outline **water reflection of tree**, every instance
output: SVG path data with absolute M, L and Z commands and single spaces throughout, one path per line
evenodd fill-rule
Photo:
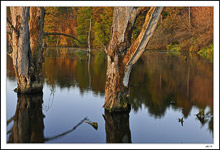
M 117 112 L 111 113 L 106 110 L 105 111 L 105 115 L 103 115 L 103 116 L 105 120 L 106 139 L 106 143 L 131 143 L 131 134 L 129 124 L 129 112 Z
M 36 94 L 18 94 L 17 97 L 18 98 L 17 103 L 16 111 L 14 116 L 7 121 L 7 125 L 12 121 L 14 121 L 13 124 L 12 128 L 6 133 L 9 134 L 9 138 L 8 143 L 42 143 L 62 137 L 71 132 L 72 132 L 78 127 L 86 120 L 88 120 L 88 118 L 87 117 L 82 120 L 72 128 L 52 137 L 44 137 L 44 125 L 43 118 L 44 120 L 44 115 L 42 111 L 43 95 L 43 93 L 40 93 Z
M 87 58 L 87 53 L 83 51 L 77 51 L 73 50 L 72 52 L 67 53 L 61 52 L 59 58 L 53 57 L 52 56 L 53 54 L 49 55 L 45 58 L 45 62 L 43 65 L 43 75 L 47 72 L 53 75 L 53 79 L 60 88 L 68 88 L 76 86 L 78 86 L 82 94 L 86 91 L 88 91 L 90 82 L 89 79 L 88 65 Z M 91 67 L 89 71 L 90 71 L 91 75 L 91 87 L 95 94 L 100 94 L 104 95 L 105 78 L 106 66 L 105 60 L 105 56 L 103 52 L 95 51 L 93 52 L 92 52 L 90 65 Z M 60 63 L 55 63 L 58 62 Z
M 148 108 L 150 114 L 156 117 L 162 117 L 165 113 L 166 109 L 171 106 L 175 109 L 181 110 L 186 119 L 194 105 L 200 109 L 205 109 L 208 105 L 212 111 L 213 105 L 213 67 L 212 63 L 205 62 L 204 60 L 197 55 L 190 53 L 182 53 L 177 56 L 174 54 L 167 54 L 146 52 L 146 54 L 135 65 L 131 74 L 130 87 L 130 102 L 134 110 L 138 111 L 143 105 Z M 56 51 L 52 51 L 46 51 L 47 57 L 45 57 L 45 62 L 43 66 L 43 75 L 47 72 L 52 75 L 50 80 L 53 80 L 55 85 L 61 88 L 68 88 L 78 86 L 82 94 L 89 89 L 88 64 L 86 60 L 86 53 L 80 53 L 64 50 L 60 53 L 60 57 L 56 57 Z M 104 95 L 104 90 L 106 78 L 106 61 L 104 53 L 95 52 L 91 57 L 91 66 L 90 70 L 91 74 L 91 90 L 96 94 L 100 94 Z M 52 83 L 46 82 L 50 85 Z
M 44 125 L 43 120 L 44 116 L 42 112 L 43 94 L 41 93 L 36 95 L 24 94 L 18 94 L 17 98 L 18 98 L 16 110 L 15 114 L 13 118 L 14 122 L 12 129 L 10 130 L 11 132 L 8 143 L 40 143 L 44 141 L 44 134 L 43 129 L 44 131 Z
M 131 87 L 130 91 L 131 101 L 132 106 L 136 111 L 141 108 L 143 103 L 148 108 L 149 112 L 155 116 L 159 117 L 163 116 L 168 106 L 173 105 L 175 109 L 181 108 L 184 117 L 188 116 L 191 110 L 192 106 L 196 106 L 199 108 L 205 108 L 208 104 L 208 106 L 213 107 L 212 78 L 212 64 L 206 63 L 198 59 L 201 59 L 193 55 L 192 57 L 183 55 L 183 54 L 179 56 L 171 55 L 167 57 L 166 55 L 162 55 L 159 53 L 150 53 L 150 52 L 144 55 L 143 60 L 138 62 L 138 64 L 134 66 L 134 70 L 131 76 Z M 185 57 L 187 60 L 192 59 L 189 61 L 185 61 Z M 188 91 L 190 88 L 190 92 Z

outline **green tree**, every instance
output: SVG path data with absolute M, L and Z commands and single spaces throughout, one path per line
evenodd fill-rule
M 95 38 L 93 43 L 97 46 L 101 46 L 105 45 L 105 46 L 109 43 L 111 35 L 112 18 L 113 16 L 113 8 L 111 7 L 107 7 L 101 8 L 99 7 L 95 9 L 97 9 L 100 11 L 94 10 L 94 13 L 95 12 L 99 12 L 96 16 L 95 13 L 94 14 L 95 21 L 94 28 L 94 34 Z
M 92 19 L 92 8 L 88 7 L 79 7 L 77 11 L 77 28 L 76 28 L 78 36 L 78 40 L 82 42 L 83 43 L 77 43 L 78 46 L 83 46 L 83 47 L 87 46 L 88 32 L 89 31 L 90 19 Z

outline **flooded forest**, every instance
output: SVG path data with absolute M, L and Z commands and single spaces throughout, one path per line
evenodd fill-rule
M 7 84 L 6 95 L 7 143 L 141 143 L 145 144 L 154 143 L 206 143 L 213 144 L 213 128 L 213 7 L 7 7 Z

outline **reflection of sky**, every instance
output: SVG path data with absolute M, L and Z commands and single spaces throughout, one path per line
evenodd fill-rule
M 87 117 L 92 121 L 98 122 L 98 129 L 97 131 L 90 126 L 88 124 L 84 123 L 72 132 L 56 140 L 49 142 L 73 142 L 78 143 L 87 141 L 91 142 L 101 142 L 101 143 L 105 142 L 105 131 L 104 120 L 102 116 L 104 110 L 102 106 L 104 102 L 104 97 L 94 96 L 91 91 L 82 95 L 80 93 L 78 88 L 71 88 L 68 90 L 63 87 L 62 91 L 57 87 L 54 97 L 53 103 L 51 108 L 47 111 L 43 111 L 44 115 L 46 116 L 44 120 L 45 125 L 45 129 L 44 131 L 45 137 L 51 137 L 57 134 L 64 132 L 69 129 L 73 128 L 77 124 L 84 118 Z M 48 105 L 47 103 L 49 99 L 50 91 L 48 86 L 44 86 L 44 105 Z
M 72 132 L 66 135 L 48 142 L 53 143 L 106 143 L 105 122 L 102 116 L 104 114 L 104 110 L 102 106 L 104 103 L 104 96 L 96 96 L 92 91 L 86 92 L 82 95 L 77 87 L 65 88 L 61 89 L 58 87 L 55 88 L 54 99 L 52 99 L 50 88 L 46 83 L 43 90 L 43 112 L 46 117 L 44 119 L 44 138 L 52 137 L 71 129 L 84 118 L 87 117 L 92 121 L 98 122 L 98 130 L 93 129 L 90 125 L 84 123 Z M 157 119 L 148 113 L 148 109 L 143 106 L 136 112 L 131 109 L 129 123 L 130 124 L 131 138 L 132 143 L 213 143 L 212 134 L 208 130 L 208 122 L 201 128 L 201 123 L 197 120 L 195 114 L 199 111 L 197 108 L 193 107 L 187 119 L 184 118 L 183 128 L 177 119 L 182 117 L 181 111 L 172 109 L 171 107 L 167 109 L 164 117 Z M 7 80 L 7 119 L 14 115 L 16 109 L 17 99 L 16 93 L 12 91 L 16 86 L 15 82 Z M 9 123 L 8 130 L 12 127 L 13 123 Z
M 180 122 L 178 122 L 178 118 L 182 118 L 182 114 L 181 111 L 174 111 L 171 107 L 167 109 L 166 108 L 166 113 L 164 117 L 160 119 L 156 119 L 148 114 L 147 110 L 143 109 L 139 110 L 137 114 L 134 114 L 132 111 L 130 114 L 130 126 L 132 138 L 132 142 L 137 143 L 212 143 L 213 141 L 211 133 L 208 130 L 208 124 L 206 124 L 201 129 L 201 124 L 197 119 L 196 121 L 196 117 L 194 114 L 198 113 L 198 109 L 194 107 L 193 108 L 188 118 L 186 119 L 184 118 L 183 126 L 182 127 Z M 139 122 L 138 124 L 136 123 Z
M 57 70 L 53 73 L 58 73 L 60 76 L 54 79 L 55 83 L 55 93 L 51 95 L 51 85 L 48 85 L 45 81 L 43 91 L 43 114 L 45 115 L 44 122 L 44 137 L 47 138 L 55 136 L 73 128 L 77 124 L 84 118 L 87 117 L 91 120 L 98 123 L 98 130 L 93 129 L 90 125 L 84 123 L 72 132 L 66 135 L 47 142 L 54 143 L 106 143 L 105 121 L 102 115 L 104 111 L 103 105 L 105 100 L 104 95 L 104 84 L 101 83 L 105 81 L 105 76 L 100 76 L 106 72 L 101 72 L 103 66 L 99 66 L 97 70 L 91 67 L 92 83 L 93 88 L 89 87 L 89 83 L 83 81 L 88 78 L 87 69 L 87 65 L 84 65 L 84 70 L 82 64 L 77 68 L 81 67 L 81 73 L 78 69 L 79 76 L 74 76 L 68 73 L 68 66 L 62 73 L 57 66 L 53 67 Z M 140 89 L 134 90 L 137 102 L 135 105 L 140 104 L 141 108 L 138 107 L 137 111 L 131 110 L 129 120 L 132 142 L 137 143 L 213 143 L 212 133 L 208 128 L 208 121 L 202 128 L 200 123 L 195 114 L 199 112 L 199 109 L 194 106 L 200 105 L 204 106 L 202 101 L 190 101 L 189 106 L 194 105 L 191 110 L 187 118 L 184 118 L 183 127 L 177 119 L 183 117 L 182 111 L 180 107 L 184 107 L 186 103 L 184 100 L 179 107 L 175 109 L 171 107 L 166 102 L 161 105 L 155 105 L 163 99 L 158 98 L 158 101 L 150 100 L 152 101 L 144 101 L 152 97 L 152 86 L 157 90 L 157 86 L 154 87 L 154 82 L 148 82 L 153 79 L 141 80 L 137 82 L 137 78 L 134 78 L 134 84 L 139 83 L 143 84 L 143 80 L 146 85 L 152 84 L 148 90 L 143 87 Z M 7 76 L 7 119 L 9 119 L 15 114 L 17 102 L 17 95 L 13 90 L 17 87 L 15 78 Z M 167 77 L 171 74 L 169 64 L 173 63 L 169 61 L 165 62 L 166 64 L 162 66 L 161 63 L 162 58 L 154 56 L 156 57 L 151 57 L 155 62 L 146 63 L 150 65 L 146 67 L 148 70 L 144 72 L 142 68 L 144 64 L 139 63 L 140 67 L 134 74 L 134 77 L 139 77 L 140 73 L 146 77 L 151 77 L 143 74 L 148 71 L 158 73 L 157 67 L 163 67 L 163 71 L 167 71 Z M 156 117 L 154 113 L 150 113 L 148 107 L 155 106 L 157 108 L 164 105 L 167 106 L 165 114 L 160 117 Z M 182 86 L 182 80 L 179 80 L 182 71 L 184 73 L 184 68 L 175 67 L 177 74 L 172 76 L 177 78 L 178 80 Z M 12 121 L 7 127 L 8 131 L 13 125 Z M 198 84 L 195 88 L 198 91 L 197 87 L 202 87 Z M 188 65 L 184 63 L 185 68 L 186 70 Z M 81 87 L 79 89 L 79 81 L 81 83 Z M 165 87 L 165 94 L 167 91 L 167 87 Z M 160 94 L 156 90 L 156 95 Z M 203 76 L 198 79 L 204 79 Z M 50 63 L 47 67 L 51 67 Z M 145 107 L 143 103 L 147 103 Z M 202 75 L 200 71 L 198 74 Z M 60 69 L 64 69 L 61 66 Z M 195 66 L 194 71 L 196 71 Z M 98 85 L 97 87 L 93 85 Z M 176 90 L 178 91 L 182 88 Z

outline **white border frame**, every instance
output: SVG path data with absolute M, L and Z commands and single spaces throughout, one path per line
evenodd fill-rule
M 187 148 L 194 149 L 218 149 L 219 147 L 219 85 L 219 25 L 219 1 L 61 1 L 1 1 L 1 132 L 1 148 L 6 149 L 29 149 L 33 148 L 44 149 L 51 149 L 49 148 L 58 149 L 104 149 L 108 148 L 116 149 L 152 149 L 158 148 L 169 149 Z M 214 8 L 214 65 L 213 69 L 214 73 L 214 79 L 213 81 L 214 87 L 214 144 L 61 144 L 63 143 L 57 144 L 6 144 L 6 108 L 6 7 L 8 6 L 75 6 L 112 6 L 213 6 Z

